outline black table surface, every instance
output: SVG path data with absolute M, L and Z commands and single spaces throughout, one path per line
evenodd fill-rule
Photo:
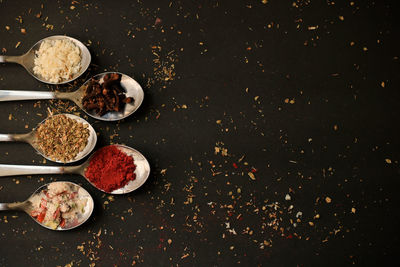
M 399 249 L 399 128 L 397 124 L 399 113 L 399 29 L 396 25 L 395 1 L 268 0 L 260 1 L 22 1 L 0 0 L 0 47 L 3 55 L 21 55 L 42 38 L 53 35 L 67 35 L 81 40 L 91 50 L 92 62 L 87 72 L 73 83 L 61 86 L 49 86 L 34 79 L 20 65 L 0 64 L 0 90 L 72 91 L 94 74 L 106 71 L 118 71 L 134 77 L 144 88 L 145 100 L 137 112 L 121 122 L 101 122 L 88 117 L 68 101 L 0 102 L 0 133 L 23 133 L 31 130 L 50 113 L 68 112 L 79 114 L 90 122 L 99 134 L 97 148 L 114 143 L 126 144 L 142 152 L 151 164 L 151 175 L 143 187 L 130 194 L 112 197 L 97 190 L 82 177 L 75 175 L 47 175 L 4 177 L 0 182 L 0 202 L 23 201 L 40 185 L 57 180 L 67 180 L 81 184 L 91 193 L 95 201 L 95 210 L 91 218 L 79 228 L 66 232 L 51 231 L 41 227 L 26 214 L 15 211 L 2 211 L 0 215 L 0 266 L 131 266 L 229 266 L 239 264 L 247 266 L 337 266 L 357 264 L 374 266 L 392 261 Z M 57 165 L 44 161 L 28 144 L 3 142 L 0 146 L 0 162 L 4 164 Z

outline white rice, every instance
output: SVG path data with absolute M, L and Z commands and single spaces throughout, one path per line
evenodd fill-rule
M 56 83 L 71 79 L 75 75 L 80 71 L 81 65 L 81 50 L 73 42 L 67 39 L 59 39 L 57 40 L 46 40 L 41 44 L 39 49 L 36 53 L 36 56 L 34 60 L 35 65 L 33 69 L 34 73 L 40 75 L 45 80 L 49 82 Z

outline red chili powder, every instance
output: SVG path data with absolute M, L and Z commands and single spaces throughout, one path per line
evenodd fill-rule
M 124 186 L 130 181 L 136 178 L 135 172 L 136 166 L 134 163 L 133 157 L 129 156 L 120 150 L 115 146 L 106 146 L 95 153 L 90 161 L 89 165 L 84 175 L 97 187 L 106 192 L 111 192 Z

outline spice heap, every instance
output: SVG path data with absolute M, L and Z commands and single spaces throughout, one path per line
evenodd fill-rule
M 115 146 L 111 145 L 112 146 L 107 146 L 99 150 L 95 153 L 90 161 L 89 165 L 85 172 L 85 176 L 98 188 L 106 192 L 110 192 L 123 187 L 130 181 L 134 180 L 136 177 L 135 172 L 136 166 L 132 157 L 123 152 Z
M 39 151 L 40 151 L 45 155 L 53 160 L 64 162 L 67 162 L 72 160 L 86 147 L 90 133 L 87 125 L 77 121 L 64 115 L 57 115 L 49 118 L 36 129 L 36 139 L 34 143 Z
M 30 199 L 33 209 L 30 213 L 32 217 L 36 219 L 40 223 L 55 230 L 59 225 L 62 229 L 65 226 L 71 226 L 78 223 L 79 214 L 84 213 L 87 200 L 86 198 L 81 198 L 79 192 L 78 187 L 64 182 L 55 182 L 48 185 L 47 189 L 43 190 L 38 194 L 37 194 Z
M 56 83 L 69 80 L 75 76 L 81 70 L 81 50 L 73 42 L 67 39 L 61 39 L 57 40 L 46 40 L 42 42 L 39 49 L 35 54 L 36 56 L 34 60 L 35 65 L 33 69 L 34 73 L 40 76 L 45 80 L 49 82 Z
M 121 74 L 115 73 L 107 74 L 103 77 L 103 83 L 100 85 L 99 81 L 92 78 L 87 87 L 82 102 L 84 108 L 89 111 L 93 111 L 97 114 L 101 116 L 108 112 L 115 111 L 119 112 L 123 111 L 126 103 L 130 103 L 135 100 L 131 97 L 126 97 L 125 92 L 120 83 L 121 79 Z

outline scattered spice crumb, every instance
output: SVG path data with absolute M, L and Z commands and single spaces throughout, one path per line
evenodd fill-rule
M 256 180 L 255 176 L 252 172 L 248 172 L 248 176 L 253 180 Z

